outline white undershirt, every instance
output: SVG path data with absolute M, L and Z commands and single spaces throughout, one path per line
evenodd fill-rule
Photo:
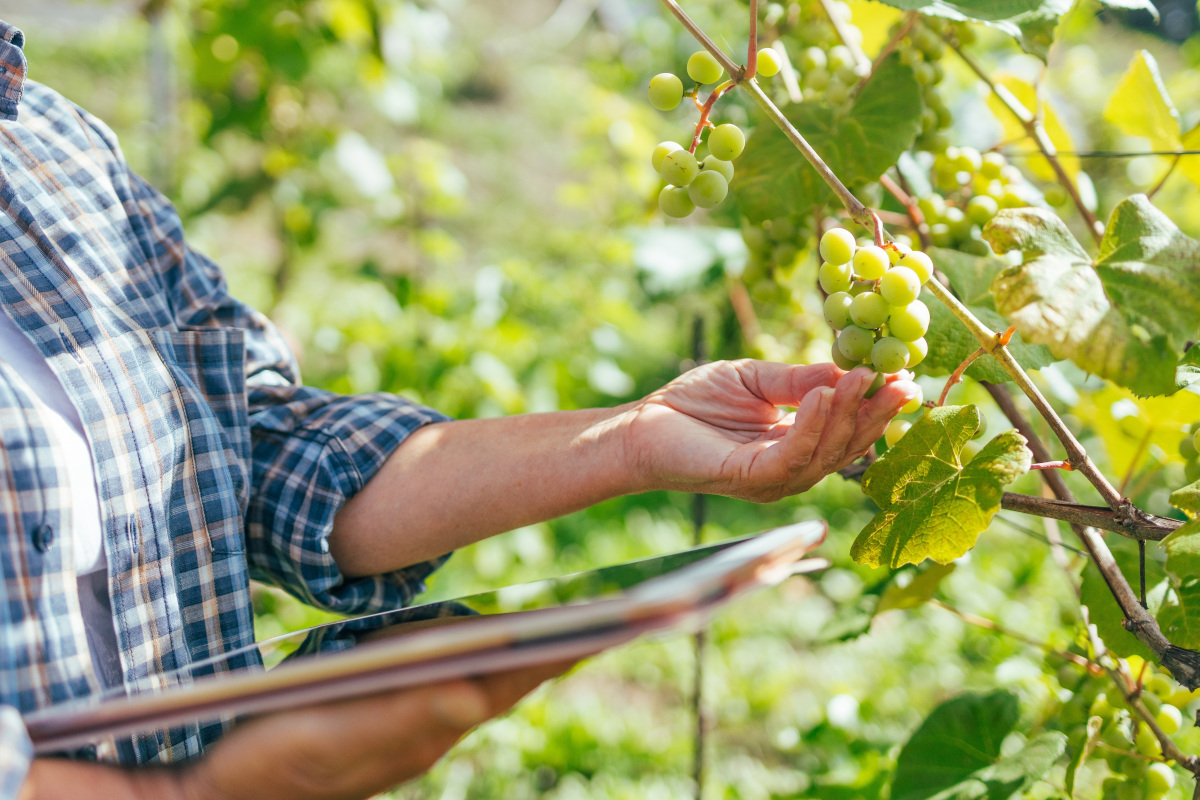
M 120 669 L 108 590 L 108 576 L 94 466 L 84 427 L 78 411 L 40 351 L 7 314 L 0 311 L 0 357 L 21 376 L 44 406 L 43 418 L 63 457 L 60 467 L 65 469 L 71 505 L 71 531 L 55 531 L 56 542 L 71 542 L 80 602 L 93 665 L 102 684 L 107 687 L 120 683 Z

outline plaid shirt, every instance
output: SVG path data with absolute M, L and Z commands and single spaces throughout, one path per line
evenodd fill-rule
M 371 478 L 409 433 L 444 416 L 391 395 L 340 396 L 299 385 L 296 362 L 267 318 L 231 298 L 217 265 L 187 247 L 178 215 L 164 198 L 129 170 L 110 129 L 51 90 L 27 80 L 22 32 L 0 21 L 0 306 L 38 347 L 78 409 L 92 450 L 108 564 L 109 590 L 125 686 L 217 656 L 216 671 L 259 666 L 252 656 L 221 662 L 220 655 L 254 641 L 249 579 L 276 583 L 308 603 L 351 615 L 409 604 L 442 559 L 374 578 L 350 580 L 341 575 L 326 546 L 335 512 Z M 47 423 L 46 408 L 14 370 L 0 360 L 0 800 L 16 797 L 32 753 L 19 713 L 99 693 L 100 687 L 89 656 L 72 563 L 72 510 L 58 446 Z M 193 758 L 224 729 L 218 723 L 154 732 L 121 742 L 101 742 L 87 753 L 103 760 L 143 763 Z

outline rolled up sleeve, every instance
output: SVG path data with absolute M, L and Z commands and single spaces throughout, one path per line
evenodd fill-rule
M 358 614 L 403 607 L 425 589 L 425 579 L 445 561 L 445 556 L 397 571 L 366 578 L 346 579 L 329 552 L 328 540 L 337 511 L 369 482 L 399 445 L 412 433 L 424 425 L 449 420 L 446 416 L 392 394 L 341 395 L 279 381 L 277 385 L 259 385 L 249 388 L 252 446 L 253 490 L 247 514 L 248 551 L 254 577 L 282 587 L 305 602 L 342 614 Z
M 10 706 L 0 706 L 0 800 L 16 800 L 28 774 L 33 756 L 33 747 L 18 711 Z

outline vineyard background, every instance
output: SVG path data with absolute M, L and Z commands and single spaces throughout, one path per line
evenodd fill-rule
M 664 223 L 654 209 L 658 183 L 646 156 L 657 141 L 682 135 L 679 120 L 652 111 L 642 93 L 651 74 L 681 67 L 696 45 L 654 2 L 630 0 L 531 1 L 259 0 L 135 4 L 0 1 L 0 17 L 25 30 L 31 77 L 55 87 L 114 127 L 132 164 L 177 201 L 195 246 L 223 263 L 236 294 L 272 315 L 296 347 L 308 382 L 342 392 L 395 390 L 462 418 L 620 403 L 654 389 L 690 365 L 694 320 L 703 319 L 709 356 L 825 361 L 830 339 L 815 288 L 816 256 L 804 251 L 783 280 L 771 280 L 749 263 L 733 210 L 713 228 Z M 935 704 L 962 691 L 1004 688 L 1019 697 L 1023 716 L 1007 748 L 1040 730 L 1056 714 L 1071 676 L 1023 641 L 972 626 L 938 603 L 874 612 L 870 592 L 888 573 L 852 564 L 849 543 L 876 511 L 856 485 L 834 476 L 803 496 L 765 507 L 715 497 L 707 502 L 706 542 L 798 519 L 828 519 L 830 571 L 739 602 L 714 622 L 706 656 L 706 798 L 875 798 L 883 795 L 900 746 Z M 637 644 L 593 660 L 463 741 L 429 776 L 394 793 L 402 798 L 674 798 L 692 794 L 691 639 Z M 1187 130 L 1200 117 L 1200 38 L 1194 5 L 1164 7 L 1161 28 L 1083 4 L 1065 20 L 1045 78 L 1069 151 L 1142 151 L 1147 143 L 1121 135 L 1102 115 L 1112 88 L 1138 48 L 1155 54 Z M 691 497 L 648 493 L 464 548 L 431 582 L 431 595 L 446 597 L 685 547 L 693 538 Z M 1184 484 L 1179 432 L 1200 418 L 1200 397 L 1191 392 L 1143 402 L 1062 362 L 1036 375 L 1106 473 L 1121 479 L 1141 508 L 1171 516 L 1166 487 Z M 937 601 L 1064 649 L 1074 638 L 1079 612 L 1069 575 L 1054 560 L 1042 522 L 1003 514 L 937 587 Z M 946 83 L 957 142 L 987 148 L 1006 135 L 965 68 L 948 61 Z M 1119 199 L 1157 184 L 1163 158 L 1086 159 L 1102 216 Z M 256 591 L 260 638 L 325 619 L 270 588 Z M 734 51 L 745 37 L 745 5 L 731 0 L 697 0 L 685 6 Z M 1004 37 L 981 28 L 974 51 L 989 67 L 1034 80 L 1041 67 Z M 1169 179 L 1155 199 L 1190 236 L 1200 236 L 1200 192 L 1180 173 Z M 849 3 L 873 53 L 900 12 L 866 0 Z M 980 403 L 993 432 L 1010 426 L 970 380 L 950 400 Z M 1031 788 L 1032 797 L 1062 796 L 1062 769 Z M 1078 797 L 1098 797 L 1101 770 L 1088 767 L 1079 780 Z M 730 121 L 752 127 L 755 115 L 737 100 L 724 111 Z M 1200 734 L 1189 725 L 1177 740 L 1188 752 L 1200 751 Z M 1016 490 L 1040 495 L 1037 475 L 1021 478 Z M 944 381 L 921 378 L 926 397 L 937 397 Z M 1069 475 L 1078 496 L 1095 497 L 1085 480 Z

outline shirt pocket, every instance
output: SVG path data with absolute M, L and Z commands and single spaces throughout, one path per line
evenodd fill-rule
M 245 356 L 244 332 L 239 329 L 204 328 L 184 330 L 152 330 L 146 331 L 173 379 L 188 439 L 194 484 L 187 502 L 198 502 L 203 513 L 213 552 L 219 554 L 244 553 L 243 519 L 247 508 L 251 441 L 244 372 Z

